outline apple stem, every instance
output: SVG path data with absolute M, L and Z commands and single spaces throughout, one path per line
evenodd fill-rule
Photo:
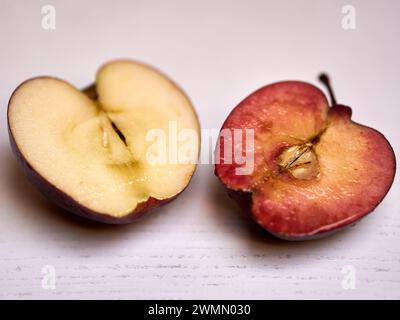
M 337 103 L 333 90 L 331 84 L 329 76 L 325 73 L 323 73 L 319 75 L 319 79 L 325 86 L 329 92 L 330 97 L 331 101 L 331 105 L 336 105 Z

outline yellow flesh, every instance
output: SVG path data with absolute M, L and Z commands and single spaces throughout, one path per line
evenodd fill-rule
M 161 74 L 143 65 L 125 61 L 119 61 L 104 66 L 97 75 L 97 90 L 99 97 L 97 102 L 91 100 L 78 90 L 63 81 L 50 78 L 37 78 L 23 84 L 13 96 L 9 111 L 9 119 L 11 131 L 20 150 L 26 159 L 40 175 L 82 205 L 98 213 L 121 217 L 133 211 L 140 202 L 144 202 L 150 197 L 158 199 L 167 199 L 177 194 L 186 187 L 195 168 L 194 160 L 186 163 L 150 164 L 146 158 L 146 153 L 154 141 L 146 141 L 146 135 L 149 129 L 163 129 L 168 138 L 169 121 L 176 121 L 178 130 L 187 128 L 199 133 L 199 127 L 196 116 L 189 101 L 181 91 Z M 112 120 L 126 138 L 126 146 L 111 125 Z M 197 157 L 199 146 L 198 138 L 192 146 Z M 186 141 L 178 141 L 178 147 Z

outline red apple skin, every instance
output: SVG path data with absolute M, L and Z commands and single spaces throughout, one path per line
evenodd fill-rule
M 20 167 L 26 176 L 29 182 L 37 188 L 44 196 L 44 197 L 65 210 L 78 216 L 86 218 L 101 223 L 117 225 L 130 224 L 155 209 L 171 202 L 177 198 L 189 185 L 195 173 L 197 165 L 185 188 L 177 194 L 170 198 L 161 200 L 151 197 L 145 202 L 139 203 L 133 211 L 122 217 L 116 217 L 93 211 L 82 205 L 41 176 L 26 159 L 21 152 L 14 138 L 10 128 L 9 117 L 10 102 L 12 101 L 13 96 L 22 85 L 33 79 L 28 79 L 20 84 L 13 92 L 9 100 L 7 115 L 8 132 L 11 149 Z M 95 89 L 95 85 L 91 85 L 81 91 L 93 100 L 97 99 L 97 94 Z M 169 81 L 183 93 L 184 93 L 186 98 L 190 101 L 188 97 L 180 87 L 171 80 Z M 49 76 L 37 77 L 40 78 L 55 78 Z M 198 122 L 198 116 L 193 107 L 192 108 L 196 116 Z M 146 65 L 148 67 L 158 71 L 158 70 L 150 66 Z
M 342 105 L 331 106 L 328 112 L 334 114 L 334 116 L 344 120 L 347 119 L 352 123 L 360 126 L 365 129 L 370 130 L 369 133 L 380 137 L 385 142 L 382 146 L 387 156 L 392 158 L 388 162 L 392 164 L 386 169 L 391 173 L 391 179 L 385 184 L 386 188 L 382 191 L 381 199 L 374 204 L 370 209 L 359 214 L 350 219 L 339 221 L 339 223 L 322 228 L 317 232 L 312 231 L 308 233 L 297 234 L 295 233 L 284 233 L 276 232 L 267 226 L 262 224 L 254 209 L 253 190 L 245 190 L 245 187 L 248 182 L 249 177 L 243 176 L 236 176 L 232 168 L 224 168 L 224 165 L 217 163 L 215 166 L 215 174 L 226 189 L 229 197 L 233 199 L 243 211 L 251 217 L 263 230 L 280 239 L 291 241 L 297 241 L 319 239 L 333 234 L 355 224 L 355 223 L 375 210 L 377 206 L 381 203 L 388 192 L 394 180 L 396 169 L 396 161 L 393 148 L 383 134 L 374 129 L 357 123 L 351 120 L 352 108 Z M 240 108 L 251 100 L 255 101 L 254 94 L 258 94 L 267 88 L 271 86 L 282 84 L 287 82 L 282 82 L 266 86 L 256 91 L 245 99 L 236 107 L 232 111 L 224 123 L 221 129 L 229 128 L 229 124 L 230 118 L 235 112 L 240 113 Z M 236 119 L 231 121 L 236 124 L 246 122 L 245 120 Z M 236 186 L 233 188 L 228 185 L 229 182 Z M 257 123 L 258 127 L 261 124 Z M 378 155 L 380 150 L 378 149 Z
M 252 196 L 250 192 L 246 192 L 234 190 L 226 188 L 228 196 L 234 201 L 235 201 L 241 210 L 250 217 L 259 228 L 267 232 L 271 235 L 282 240 L 291 241 L 298 241 L 315 240 L 327 237 L 337 233 L 354 225 L 364 217 L 376 209 L 374 208 L 368 213 L 352 222 L 350 222 L 326 231 L 310 235 L 304 235 L 300 236 L 292 235 L 291 236 L 284 234 L 277 233 L 270 230 L 264 228 L 257 223 L 257 219 L 254 215 L 252 211 Z

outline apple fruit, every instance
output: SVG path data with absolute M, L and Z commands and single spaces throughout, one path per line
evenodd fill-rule
M 129 60 L 118 60 L 103 65 L 98 71 L 95 84 L 82 92 L 63 80 L 50 77 L 39 77 L 28 80 L 20 85 L 11 96 L 8 107 L 8 125 L 11 147 L 28 178 L 46 197 L 68 211 L 100 222 L 116 224 L 129 223 L 149 210 L 176 198 L 188 185 L 195 170 L 200 146 L 199 122 L 191 103 L 183 91 L 163 74 L 147 65 Z M 168 153 L 190 143 L 190 156 L 174 161 L 148 161 L 157 158 L 157 154 Z M 183 129 L 193 133 L 191 141 L 169 139 L 171 123 L 175 129 L 174 135 L 178 135 Z M 166 133 L 165 141 L 155 141 L 160 131 Z
M 323 74 L 319 79 L 327 86 L 332 102 L 330 107 L 323 92 L 313 85 L 304 82 L 294 81 L 277 82 L 259 89 L 243 100 L 228 116 L 222 127 L 215 153 L 216 159 L 215 174 L 227 189 L 230 196 L 244 208 L 261 227 L 279 238 L 290 240 L 301 240 L 317 238 L 334 232 L 360 219 L 375 209 L 389 191 L 395 176 L 396 163 L 393 149 L 385 137 L 378 131 L 355 122 L 351 120 L 352 108 L 337 103 L 327 75 Z M 236 153 L 252 155 L 252 171 L 244 175 L 237 170 L 246 165 L 236 160 Z M 243 135 L 225 134 L 235 130 L 252 131 L 255 139 L 243 142 Z

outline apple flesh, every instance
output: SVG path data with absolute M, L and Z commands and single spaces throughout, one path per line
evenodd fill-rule
M 242 101 L 230 114 L 223 125 L 222 130 L 254 130 L 254 149 L 246 152 L 254 152 L 254 170 L 248 175 L 238 175 L 236 169 L 245 165 L 232 161 L 226 163 L 224 156 L 224 146 L 238 145 L 234 134 L 228 144 L 226 139 L 220 139 L 216 151 L 217 161 L 215 172 L 220 181 L 225 185 L 231 197 L 239 203 L 253 218 L 259 225 L 272 234 L 284 239 L 295 240 L 312 239 L 332 233 L 356 221 L 371 212 L 383 199 L 390 188 L 395 174 L 395 157 L 392 147 L 382 134 L 375 130 L 357 123 L 351 120 L 352 111 L 349 107 L 337 104 L 326 75 L 321 78 L 328 86 L 332 100 L 331 108 L 323 92 L 311 84 L 295 81 L 280 82 L 263 87 Z
M 114 61 L 103 66 L 98 72 L 95 85 L 82 92 L 62 80 L 48 77 L 39 77 L 26 81 L 17 88 L 10 99 L 8 110 L 9 135 L 12 148 L 28 177 L 48 198 L 67 210 L 82 216 L 105 223 L 129 223 L 150 209 L 171 201 L 186 188 L 195 170 L 200 143 L 199 124 L 193 108 L 187 96 L 171 81 L 164 75 L 150 67 L 133 61 Z M 189 129 L 197 134 L 197 140 L 191 142 L 192 158 L 187 162 L 169 161 L 154 163 L 148 161 L 148 151 L 155 153 L 164 151 L 162 147 L 169 151 L 169 145 L 156 144 L 147 137 L 148 132 L 154 129 L 168 133 L 169 123 L 174 123 L 177 130 Z M 185 142 L 178 141 L 178 147 Z

